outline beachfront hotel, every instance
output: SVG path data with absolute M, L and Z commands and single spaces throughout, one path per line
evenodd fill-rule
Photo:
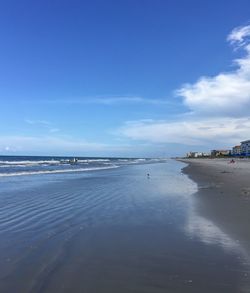
M 250 156 L 250 140 L 245 140 L 247 141 L 242 141 L 241 144 L 241 155 L 244 156 Z

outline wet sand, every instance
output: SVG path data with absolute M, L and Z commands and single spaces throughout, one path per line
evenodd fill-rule
M 195 196 L 196 200 L 196 211 L 204 217 L 211 219 L 224 231 L 225 231 L 231 235 L 243 246 L 250 252 L 250 167 L 250 160 L 244 159 L 236 159 L 234 163 L 230 163 L 230 159 L 188 159 L 180 161 L 188 163 L 187 167 L 183 168 L 183 173 L 187 174 L 191 179 L 197 182 L 199 189 Z
M 196 184 L 180 172 L 184 164 L 174 161 L 160 164 L 140 165 L 76 175 L 48 175 L 41 177 L 6 178 L 1 181 L 0 190 L 0 292 L 9 293 L 55 293 L 59 292 L 94 293 L 190 293 L 222 293 L 249 292 L 250 259 L 246 249 L 240 243 L 209 220 L 196 213 L 196 203 L 200 202 L 197 194 L 193 195 L 197 190 Z M 208 204 L 204 212 L 210 209 Z

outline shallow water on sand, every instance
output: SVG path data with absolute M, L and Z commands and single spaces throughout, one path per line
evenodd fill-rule
M 214 225 L 212 221 L 197 215 L 195 211 L 195 200 L 192 195 L 196 190 L 196 185 L 181 173 L 182 163 L 170 161 L 166 163 L 143 165 L 125 166 L 121 168 L 73 174 L 56 174 L 15 177 L 10 179 L 2 178 L 0 182 L 0 292 L 102 292 L 157 292 L 249 292 L 249 254 L 237 242 Z M 149 179 L 146 174 L 150 173 Z

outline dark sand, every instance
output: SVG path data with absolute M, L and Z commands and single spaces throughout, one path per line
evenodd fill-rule
M 237 241 L 250 253 L 250 171 L 250 160 L 237 159 L 234 163 L 230 163 L 230 159 L 189 159 L 181 161 L 188 163 L 187 167 L 183 168 L 183 172 L 198 184 L 199 190 L 196 195 L 196 209 L 199 214 L 206 218 L 211 219 L 215 222 L 217 226 L 230 235 Z

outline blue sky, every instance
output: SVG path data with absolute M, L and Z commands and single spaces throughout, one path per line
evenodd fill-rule
M 167 0 L 85 1 L 24 1 L 9 1 L 0 2 L 0 100 L 1 104 L 0 127 L 0 154 L 11 155 L 70 155 L 103 156 L 167 156 L 180 155 L 190 150 L 209 150 L 215 147 L 230 147 L 244 139 L 249 139 L 250 116 L 248 111 L 250 104 L 250 76 L 249 37 L 250 33 L 249 20 L 250 4 L 248 0 L 230 1 Z

